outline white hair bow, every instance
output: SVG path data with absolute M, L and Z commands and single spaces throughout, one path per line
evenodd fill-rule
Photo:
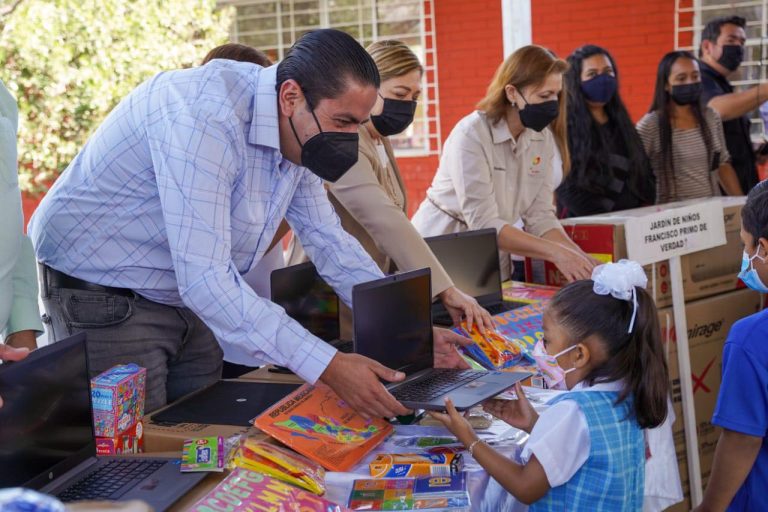
M 632 301 L 634 309 L 628 331 L 632 333 L 636 317 L 638 305 L 636 287 L 646 288 L 647 284 L 647 277 L 641 265 L 634 261 L 623 259 L 616 263 L 609 263 L 597 266 L 593 269 L 592 278 L 594 282 L 593 291 L 600 295 L 610 295 L 621 300 Z

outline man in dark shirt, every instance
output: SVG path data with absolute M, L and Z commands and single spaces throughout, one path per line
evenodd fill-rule
M 748 113 L 756 109 L 768 99 L 768 81 L 737 93 L 727 78 L 737 70 L 743 60 L 746 40 L 745 19 L 739 16 L 718 17 L 708 22 L 702 33 L 699 54 L 701 66 L 701 78 L 703 86 L 703 98 L 722 118 L 727 147 L 732 159 L 732 164 L 739 178 L 742 190 L 746 194 L 758 182 L 754 151 L 751 140 Z

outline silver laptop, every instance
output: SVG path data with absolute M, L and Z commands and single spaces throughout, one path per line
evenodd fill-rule
M 518 382 L 530 376 L 529 372 L 513 372 L 437 369 L 433 367 L 433 331 L 431 315 L 431 273 L 429 268 L 394 275 L 355 286 L 353 292 L 354 349 L 356 353 L 369 357 L 389 367 L 406 373 L 406 380 L 400 383 L 386 385 L 390 391 L 404 406 L 414 409 L 444 410 L 444 397 L 449 396 L 458 410 L 465 410 L 508 389 Z
M 35 351 L 21 362 L 0 364 L 0 394 L 4 403 L 0 413 L 0 487 L 26 487 L 56 496 L 64 502 L 84 500 L 143 500 L 157 511 L 166 510 L 205 477 L 204 473 L 180 473 L 179 459 L 157 458 L 97 457 L 92 422 L 90 383 L 87 362 L 85 333 L 79 334 Z
M 525 305 L 525 303 L 509 301 L 503 298 L 496 229 L 490 228 L 424 238 L 426 242 L 457 288 L 474 297 L 483 308 L 493 315 L 500 314 Z M 441 302 L 437 301 L 433 305 L 433 323 L 440 325 L 452 325 L 453 321 Z

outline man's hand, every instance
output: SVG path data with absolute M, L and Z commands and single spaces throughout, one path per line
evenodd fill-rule
M 449 313 L 455 325 L 459 325 L 465 317 L 467 325 L 471 331 L 473 324 L 477 324 L 480 331 L 484 332 L 495 329 L 494 323 L 490 313 L 480 306 L 478 302 L 472 297 L 463 292 L 454 286 L 453 286 L 440 293 L 439 297 L 446 309 Z
M 451 330 L 437 327 L 433 327 L 434 350 L 434 368 L 470 369 L 470 366 L 457 350 L 457 346 L 469 346 L 473 341 Z
M 5 341 L 6 345 L 17 348 L 26 348 L 30 350 L 35 350 L 37 346 L 36 340 L 37 332 L 33 330 L 22 330 L 8 335 Z
M 25 348 L 16 348 L 5 345 L 0 344 L 0 360 L 7 361 L 18 361 L 25 358 L 30 353 L 29 349 Z M 2 407 L 3 402 L 0 396 L 0 407 Z
M 379 379 L 391 382 L 397 382 L 406 378 L 403 373 L 390 369 L 371 359 L 357 354 L 345 354 L 338 351 L 319 379 L 329 386 L 351 407 L 365 418 L 378 417 L 390 418 L 397 416 L 411 413 L 389 393 Z

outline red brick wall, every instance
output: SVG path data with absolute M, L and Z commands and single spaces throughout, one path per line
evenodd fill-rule
M 564 58 L 575 48 L 587 43 L 597 44 L 609 50 L 613 56 L 620 73 L 621 94 L 633 118 L 637 120 L 645 113 L 650 105 L 658 63 L 663 54 L 674 49 L 674 0 L 649 0 L 626 2 L 619 2 L 608 0 L 534 0 L 532 4 L 532 36 L 534 42 L 548 47 Z
M 457 121 L 472 111 L 476 103 L 481 99 L 494 72 L 503 59 L 501 0 L 434 0 L 437 50 L 439 100 L 441 134 L 444 141 Z M 399 158 L 398 164 L 406 184 L 410 214 L 414 212 L 423 199 L 438 165 L 438 156 L 412 158 Z

